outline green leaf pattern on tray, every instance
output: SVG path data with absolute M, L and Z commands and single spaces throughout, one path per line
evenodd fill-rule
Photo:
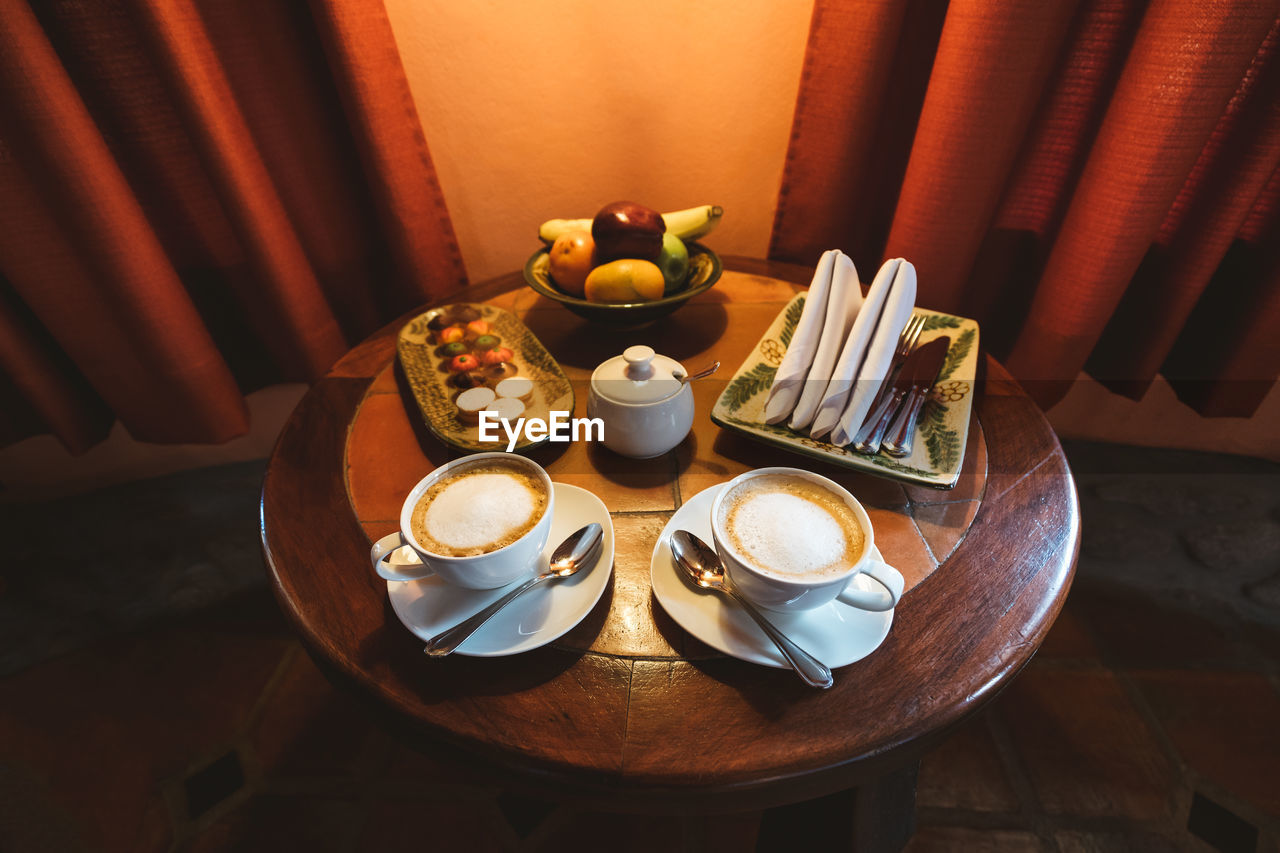
M 938 329 L 951 329 L 960 327 L 963 322 L 961 318 L 950 315 L 942 314 L 927 314 L 922 331 L 930 331 Z
M 943 404 L 931 398 L 926 401 L 918 422 L 919 430 L 924 438 L 929 457 L 930 464 L 936 469 L 948 470 L 956 466 L 962 448 L 958 431 L 947 427 L 945 418 L 946 410 Z
M 948 380 L 960 364 L 964 362 L 972 346 L 976 331 L 974 327 L 963 332 L 951 342 L 943 365 L 937 378 L 937 382 Z
M 723 393 L 722 398 L 731 408 L 740 408 L 749 399 L 756 394 L 767 390 L 771 386 L 777 371 L 777 367 L 762 363 L 756 365 L 750 370 L 736 377 L 729 385 Z
M 790 341 L 801 316 L 805 302 L 803 294 L 798 299 L 794 300 L 786 310 L 783 328 L 779 335 L 779 340 L 783 347 L 789 346 Z
M 883 454 L 868 455 L 796 432 L 783 424 L 766 424 L 763 419 L 764 402 L 778 367 L 769 363 L 777 342 L 789 345 L 802 313 L 805 295 L 801 292 L 785 307 L 726 387 L 713 409 L 712 419 L 719 424 L 798 453 L 846 467 L 869 471 L 896 479 L 939 488 L 949 488 L 954 483 L 960 467 L 972 403 L 972 394 L 947 402 L 931 396 L 922 411 L 915 448 L 911 456 L 900 460 Z M 974 321 L 917 308 L 926 317 L 923 341 L 945 334 L 953 339 L 938 380 L 957 378 L 972 383 L 976 374 L 978 327 Z

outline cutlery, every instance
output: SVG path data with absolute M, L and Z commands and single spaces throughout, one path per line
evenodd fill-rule
M 449 655 L 463 642 L 497 613 L 525 592 L 542 581 L 569 577 L 593 565 L 600 555 L 603 532 L 601 524 L 593 522 L 577 530 L 563 541 L 552 554 L 547 570 L 531 578 L 482 610 L 457 625 L 442 632 L 429 640 L 424 649 L 424 653 L 432 657 L 441 657 Z
M 718 360 L 708 366 L 690 375 L 679 374 L 673 371 L 673 375 L 682 383 L 686 383 L 709 376 L 716 372 L 719 368 L 721 363 Z
M 735 601 L 746 611 L 773 642 L 801 679 L 811 686 L 825 689 L 832 687 L 833 679 L 830 669 L 794 643 L 782 633 L 734 589 L 716 552 L 696 535 L 684 530 L 677 530 L 672 534 L 670 544 L 673 556 L 677 563 L 697 586 L 727 595 Z
M 916 350 L 925 322 L 924 315 L 913 314 L 904 328 L 883 385 L 865 420 L 854 438 L 854 446 L 857 451 L 870 454 L 878 453 L 885 432 L 893 415 L 908 391 L 908 387 L 902 382 L 900 369 L 907 358 Z
M 887 433 L 883 443 L 884 452 L 895 457 L 906 457 L 912 452 L 914 432 L 919 413 L 945 361 L 950 341 L 949 337 L 943 335 L 918 348 L 903 368 L 902 377 L 909 385 L 908 395 Z

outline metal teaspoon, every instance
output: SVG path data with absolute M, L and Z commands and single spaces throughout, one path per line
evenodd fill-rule
M 554 578 L 567 578 L 592 565 L 600 555 L 603 532 L 600 523 L 591 523 L 574 532 L 557 547 L 551 556 L 548 568 L 525 582 L 479 612 L 428 640 L 423 652 L 432 657 L 441 657 L 449 655 L 463 642 L 497 613 L 518 597 L 542 581 Z
M 677 374 L 673 373 L 674 378 L 685 384 L 704 377 L 709 376 L 717 371 L 720 366 L 720 362 L 716 361 L 691 375 Z
M 798 646 L 783 634 L 733 588 L 727 576 L 722 562 L 714 550 L 695 535 L 685 530 L 676 530 L 671 537 L 671 550 L 676 561 L 697 586 L 728 595 L 744 609 L 774 643 L 799 676 L 809 685 L 825 689 L 834 685 L 830 669 Z

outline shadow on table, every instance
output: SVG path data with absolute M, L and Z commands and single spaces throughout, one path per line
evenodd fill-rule
M 593 323 L 563 310 L 533 310 L 523 319 L 526 325 L 558 362 L 563 365 L 592 371 L 603 361 L 621 354 L 627 347 L 641 344 L 651 346 L 659 353 L 681 361 L 706 350 L 708 342 L 719 340 L 727 328 L 728 316 L 723 303 L 701 302 L 689 305 L 647 325 L 636 328 L 622 328 Z M 684 365 L 692 370 L 702 365 Z
M 709 678 L 736 692 L 762 716 L 771 720 L 778 719 L 797 703 L 821 692 L 802 683 L 793 671 L 762 666 L 741 661 L 723 654 L 690 634 L 671 618 L 662 607 L 655 594 L 650 591 L 650 604 L 658 631 L 673 648 L 680 650 L 684 663 L 697 669 Z
M 554 644 L 520 654 L 500 657 L 472 657 L 453 655 L 438 659 L 430 659 L 423 653 L 424 640 L 404 629 L 388 600 L 384 605 L 385 618 L 381 626 L 365 638 L 360 647 L 361 658 L 368 661 L 384 661 L 400 683 L 412 689 L 418 699 L 425 704 L 457 700 L 460 695 L 492 696 L 517 693 L 534 688 L 554 680 L 572 667 L 584 652 Z M 599 632 L 612 601 L 612 581 L 602 598 L 583 621 L 573 631 L 591 631 L 590 638 Z

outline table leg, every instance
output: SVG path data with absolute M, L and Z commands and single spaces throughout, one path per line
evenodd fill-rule
M 803 849 L 816 850 L 852 850 L 858 853 L 896 853 L 903 849 L 915 830 L 915 798 L 919 765 L 917 761 L 865 784 L 813 800 L 767 810 L 762 817 L 756 847 L 757 853 Z

